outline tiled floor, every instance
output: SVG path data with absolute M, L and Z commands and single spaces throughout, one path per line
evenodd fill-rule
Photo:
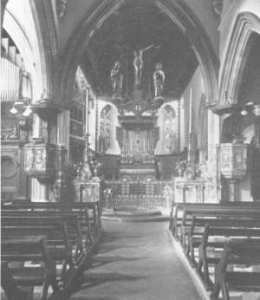
M 201 299 L 189 275 L 178 257 L 172 244 L 167 230 L 168 222 L 150 223 L 130 223 L 112 222 L 106 221 L 103 225 L 105 231 L 103 240 L 100 245 L 98 252 L 94 259 L 92 268 L 86 271 L 84 275 L 84 282 L 79 291 L 72 295 L 71 299 L 76 300 L 151 300 L 192 300 Z

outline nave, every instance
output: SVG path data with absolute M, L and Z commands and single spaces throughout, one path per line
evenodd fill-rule
M 92 265 L 89 269 L 84 272 L 84 281 L 81 286 L 79 291 L 73 294 L 70 299 L 73 300 L 81 300 L 85 299 L 96 300 L 134 300 L 138 299 L 147 300 L 156 300 L 160 299 L 169 300 L 180 299 L 187 300 L 191 299 L 198 300 L 203 299 L 199 294 L 175 247 L 172 239 L 168 230 L 169 222 L 124 222 L 114 220 L 104 222 L 104 235 L 96 255 L 93 256 Z

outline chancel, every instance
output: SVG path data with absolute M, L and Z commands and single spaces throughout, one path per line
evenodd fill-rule
M 114 300 L 222 299 L 260 300 L 260 294 L 260 63 L 260 0 L 254 0 L 37 0 L 1 0 L 1 44 L 0 69 L 1 138 L 1 300 L 70 300 L 91 299 Z

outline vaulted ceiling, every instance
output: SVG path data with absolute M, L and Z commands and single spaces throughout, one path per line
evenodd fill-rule
M 151 2 L 143 0 L 133 0 L 124 4 L 116 11 L 95 31 L 86 48 L 81 61 L 81 65 L 87 76 L 90 81 L 103 96 L 111 93 L 110 72 L 113 65 L 116 60 L 120 60 L 123 65 L 123 69 L 129 87 L 133 81 L 133 54 L 134 50 L 142 49 L 150 45 L 156 46 L 144 53 L 144 79 L 147 85 L 151 84 L 151 78 L 155 63 L 162 62 L 166 77 L 165 89 L 168 97 L 179 97 L 186 86 L 198 64 L 196 57 L 187 38 L 168 16 Z

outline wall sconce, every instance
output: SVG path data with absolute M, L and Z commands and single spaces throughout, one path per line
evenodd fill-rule
M 13 106 L 10 110 L 10 113 L 14 115 L 18 120 L 19 127 L 23 130 L 28 131 L 31 129 L 32 117 L 31 119 L 32 113 L 31 105 L 27 102 L 29 102 L 28 99 L 24 101 L 19 100 L 15 102 Z
M 32 113 L 31 105 L 26 103 L 28 101 L 20 101 L 20 100 L 15 102 L 10 110 L 10 113 L 14 115 L 20 115 L 24 117 L 29 117 Z
M 247 110 L 243 110 L 239 113 L 243 116 L 245 116 L 249 113 L 248 112 Z
M 257 117 L 259 117 L 260 115 L 260 104 L 255 104 L 254 102 L 250 101 L 248 102 L 243 106 L 245 107 L 241 107 L 241 112 L 240 110 L 241 115 L 245 116 L 246 115 L 249 113 L 251 113 Z

